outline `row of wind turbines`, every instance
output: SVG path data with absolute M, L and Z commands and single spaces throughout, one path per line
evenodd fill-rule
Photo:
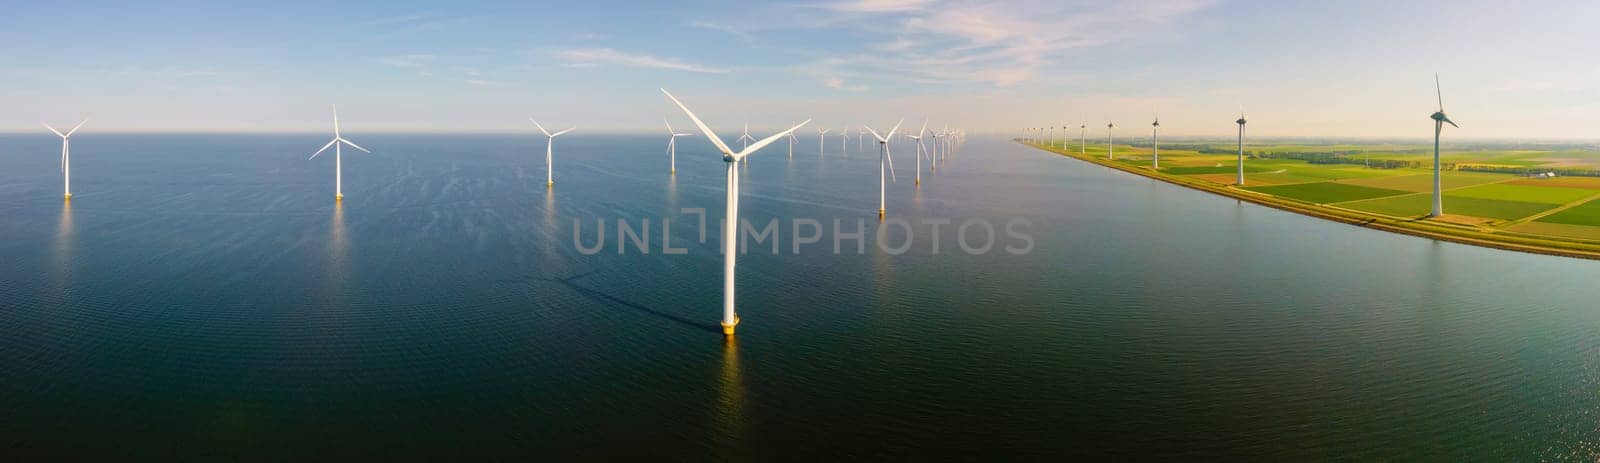
M 748 156 L 779 140 L 787 138 L 789 142 L 789 156 L 793 158 L 794 133 L 812 121 L 808 119 L 782 132 L 757 140 L 749 134 L 748 122 L 738 140 L 741 149 L 734 151 L 706 124 L 685 105 L 668 91 L 662 88 L 663 94 L 677 106 L 723 156 L 726 167 L 725 201 L 726 213 L 723 226 L 724 286 L 723 314 L 721 324 L 724 336 L 732 336 L 739 321 L 735 301 L 736 240 L 738 223 L 739 187 L 739 171 L 736 167 L 740 162 L 748 163 Z M 890 147 L 897 134 L 916 143 L 917 148 L 917 186 L 921 184 L 921 159 L 928 156 L 934 169 L 965 139 L 965 131 L 946 129 L 930 134 L 925 121 L 921 129 L 914 135 L 899 132 L 903 119 L 882 134 L 868 125 L 862 128 L 877 141 L 879 148 L 879 219 L 883 219 L 886 212 L 886 182 L 895 180 Z M 333 139 L 312 154 L 308 160 L 314 159 L 332 147 L 335 159 L 335 201 L 342 202 L 342 148 L 347 146 L 365 153 L 372 152 L 342 137 L 336 106 L 333 110 Z M 65 133 L 45 124 L 54 133 L 62 138 L 61 165 L 64 178 L 66 200 L 71 201 L 69 155 L 70 137 L 88 121 L 84 120 Z M 550 132 L 535 119 L 529 119 L 547 139 L 545 162 L 547 169 L 547 188 L 553 187 L 553 143 L 555 138 L 573 131 L 576 127 Z M 669 175 L 675 175 L 677 139 L 693 133 L 674 131 L 669 122 L 665 121 L 668 131 L 667 152 L 669 159 Z M 819 129 L 819 156 L 825 152 L 827 129 Z M 848 128 L 839 131 L 842 152 L 847 150 Z M 863 133 L 857 128 L 858 151 L 862 146 Z M 923 141 L 931 137 L 934 147 L 930 151 Z
M 1435 218 L 1443 215 L 1442 186 L 1440 154 L 1440 141 L 1444 124 L 1459 128 L 1444 112 L 1438 74 L 1435 78 L 1436 95 L 1438 102 L 1438 109 L 1428 117 L 1434 121 L 1433 178 L 1432 208 L 1428 217 Z M 1020 139 L 1026 142 L 1038 143 L 1065 148 L 1067 132 L 1070 126 L 1064 125 L 1057 127 L 1029 127 L 1022 130 Z M 1238 126 L 1237 175 L 1235 185 L 1241 187 L 1245 185 L 1245 157 L 1244 153 L 1247 118 L 1241 105 L 1238 119 L 1233 122 Z M 1156 171 L 1160 168 L 1159 145 L 1159 133 L 1160 125 L 1159 116 L 1155 115 L 1152 124 L 1152 146 L 1151 169 Z M 1107 160 L 1115 160 L 1114 147 L 1114 135 L 1115 123 L 1107 122 Z M 1080 122 L 1080 155 L 1086 156 L 1086 143 L 1087 126 L 1086 122 Z M 1056 143 L 1056 131 L 1059 127 L 1061 134 L 1061 143 Z

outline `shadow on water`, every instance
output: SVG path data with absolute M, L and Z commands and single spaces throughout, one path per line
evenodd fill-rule
M 564 286 L 588 298 L 609 303 L 690 327 L 714 333 L 721 333 L 721 325 L 709 323 L 702 323 L 665 312 L 646 306 L 621 299 L 601 291 L 576 284 L 574 281 L 596 273 L 592 271 L 583 274 L 562 278 L 536 278 L 532 280 L 553 282 Z

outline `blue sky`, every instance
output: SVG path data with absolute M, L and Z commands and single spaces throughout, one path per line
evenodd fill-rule
M 578 125 L 582 131 L 657 131 L 663 116 L 681 120 L 657 88 L 669 88 L 721 131 L 733 131 L 748 118 L 753 127 L 774 128 L 809 117 L 826 126 L 888 125 L 900 117 L 984 131 L 1050 124 L 1145 125 L 1156 110 L 1169 134 L 1226 135 L 1241 103 L 1250 114 L 1253 135 L 1429 136 L 1433 71 L 1442 74 L 1446 106 L 1464 137 L 1593 138 L 1600 113 L 1600 67 L 1592 52 L 1600 37 L 1600 2 L 1417 1 L 1279 2 L 1188 0 L 1129 2 L 905 0 L 820 0 L 812 2 L 380 2 L 34 2 L 10 4 L 0 19 L 0 131 L 34 131 L 41 119 L 63 124 L 88 114 L 99 131 L 326 131 L 329 104 L 337 103 L 349 131 L 527 131 L 529 115 L 555 126 Z

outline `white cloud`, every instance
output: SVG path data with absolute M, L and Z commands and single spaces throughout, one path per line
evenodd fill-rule
M 931 4 L 932 0 L 848 0 L 813 4 L 808 6 L 838 12 L 869 13 L 888 13 L 918 11 Z
M 589 65 L 610 64 L 633 67 L 676 70 L 700 73 L 712 73 L 721 74 L 730 72 L 725 69 L 704 66 L 685 62 L 673 59 L 640 54 L 627 53 L 610 48 L 593 48 L 591 49 L 576 49 L 557 51 L 557 56 L 570 62 L 582 65 Z
M 881 78 L 928 83 L 975 83 L 1006 87 L 1037 79 L 1041 70 L 1073 49 L 1100 46 L 1128 39 L 1136 34 L 1182 18 L 1211 5 L 1216 0 L 1160 0 L 1095 4 L 1056 0 L 1001 1 L 997 0 L 855 0 L 810 4 L 806 7 L 853 14 L 843 22 L 811 21 L 816 18 L 797 18 L 793 27 L 852 27 L 865 34 L 882 37 L 882 42 L 866 46 L 877 53 L 856 52 L 819 58 L 802 69 L 818 75 L 851 77 L 855 80 Z
M 845 81 L 841 78 L 836 76 L 828 76 L 823 79 L 824 85 L 830 88 L 836 89 L 840 89 L 844 88 Z
M 436 59 L 435 55 L 421 54 L 409 54 L 380 58 L 378 62 L 396 67 L 412 69 L 418 69 L 426 67 Z

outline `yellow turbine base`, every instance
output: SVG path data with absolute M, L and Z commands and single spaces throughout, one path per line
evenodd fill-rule
M 343 195 L 341 194 L 336 194 L 336 202 L 341 202 L 343 197 Z
M 878 213 L 880 220 L 884 219 L 885 215 L 885 210 L 883 209 L 879 209 Z
M 549 188 L 553 187 L 553 181 L 549 181 L 548 183 L 547 181 L 547 188 Z
M 728 322 L 721 323 L 722 330 L 724 335 L 730 337 L 734 335 L 736 326 L 740 323 L 741 319 L 737 315 L 732 323 L 726 323 Z
M 64 200 L 66 201 L 70 201 L 72 197 L 73 196 L 69 193 L 65 193 L 67 194 L 64 194 Z

